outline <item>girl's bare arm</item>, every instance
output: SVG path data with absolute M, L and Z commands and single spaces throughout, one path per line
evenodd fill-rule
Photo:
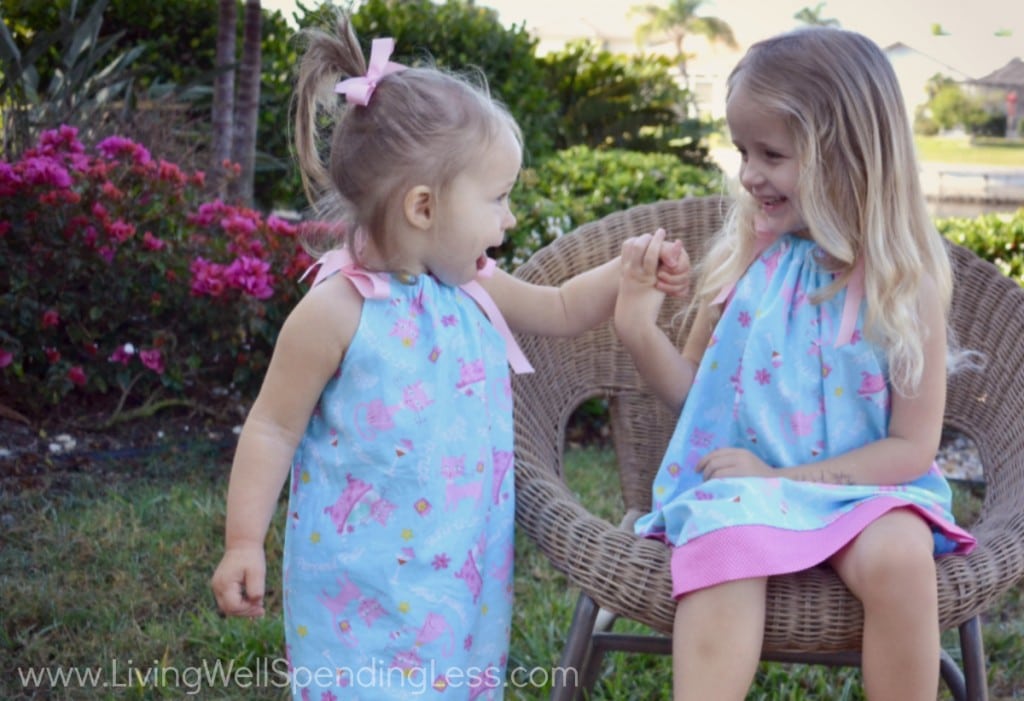
M 549 336 L 575 336 L 611 318 L 615 305 L 621 267 L 621 255 L 607 262 L 576 276 L 557 287 L 533 285 L 497 269 L 492 277 L 480 281 L 495 301 L 512 330 L 520 333 Z M 657 274 L 651 278 L 653 287 L 655 279 L 663 289 L 677 293 L 683 290 L 689 275 L 689 264 L 680 242 L 664 243 L 664 230 L 653 234 L 647 234 L 630 240 L 642 240 L 645 247 L 651 245 L 658 259 Z

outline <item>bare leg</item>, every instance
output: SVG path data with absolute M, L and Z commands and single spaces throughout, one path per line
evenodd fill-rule
M 677 604 L 673 635 L 673 679 L 674 701 L 742 701 L 747 695 L 759 662 L 763 636 L 766 602 L 766 578 L 733 581 L 692 592 L 680 598 Z
M 933 538 L 926 522 L 908 509 L 899 509 L 886 514 L 870 525 L 851 543 L 833 557 L 830 562 L 841 578 L 864 606 L 864 619 L 862 663 L 866 696 L 873 701 L 934 701 L 938 691 L 940 643 L 935 562 L 933 555 Z

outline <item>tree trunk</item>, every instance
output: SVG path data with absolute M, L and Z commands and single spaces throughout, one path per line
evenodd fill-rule
M 234 100 L 236 29 L 236 0 L 219 0 L 218 27 L 215 64 L 217 72 L 215 76 L 212 113 L 212 123 L 213 131 L 207 183 L 211 192 L 222 198 L 226 196 L 227 174 L 224 162 L 230 161 L 233 131 L 234 113 Z
M 246 0 L 244 11 L 244 27 L 242 56 L 240 65 L 237 97 L 235 107 L 234 130 L 232 146 L 232 160 L 240 166 L 240 174 L 230 183 L 229 194 L 231 200 L 248 206 L 252 204 L 261 74 L 261 11 L 260 0 Z

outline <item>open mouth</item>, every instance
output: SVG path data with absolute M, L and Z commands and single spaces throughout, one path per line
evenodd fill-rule
M 486 254 L 481 254 L 478 258 L 476 262 L 476 266 L 477 270 L 482 270 L 486 267 L 487 261 Z
M 787 202 L 789 198 L 783 197 L 777 197 L 773 198 L 761 199 L 761 205 L 763 210 L 770 213 L 774 210 L 779 208 Z

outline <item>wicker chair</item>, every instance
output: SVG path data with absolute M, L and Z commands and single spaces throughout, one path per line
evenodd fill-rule
M 647 390 L 609 323 L 576 339 L 524 337 L 521 342 L 537 373 L 515 378 L 517 523 L 519 527 L 581 592 L 559 667 L 571 670 L 550 698 L 569 699 L 593 687 L 605 650 L 669 653 L 674 611 L 669 572 L 669 548 L 634 535 L 629 524 L 650 507 L 650 487 L 675 420 Z M 963 671 L 946 651 L 942 652 L 941 675 L 956 699 L 986 700 L 985 660 L 980 631 L 980 615 L 1024 576 L 1024 359 L 1024 290 L 966 249 L 951 244 L 956 279 L 952 323 L 962 344 L 988 356 L 984 372 L 962 372 L 950 380 L 944 424 L 975 441 L 984 467 L 985 497 L 979 519 L 968 526 L 979 542 L 971 555 L 942 558 L 937 562 L 941 630 L 958 628 Z M 831 569 L 822 567 L 769 580 L 763 660 L 835 665 L 859 665 L 863 609 Z M 662 227 L 682 238 L 692 258 L 700 258 L 710 235 L 719 227 L 726 202 L 717 196 L 640 205 L 587 224 L 533 255 L 515 274 L 538 283 L 557 284 L 618 254 L 623 238 Z M 618 526 L 590 514 L 562 480 L 565 427 L 572 413 L 586 398 L 606 398 L 626 515 Z M 609 620 L 619 616 L 641 622 L 653 629 L 650 636 L 610 632 Z M 687 331 L 670 321 L 683 302 L 667 299 L 660 319 L 680 345 Z

